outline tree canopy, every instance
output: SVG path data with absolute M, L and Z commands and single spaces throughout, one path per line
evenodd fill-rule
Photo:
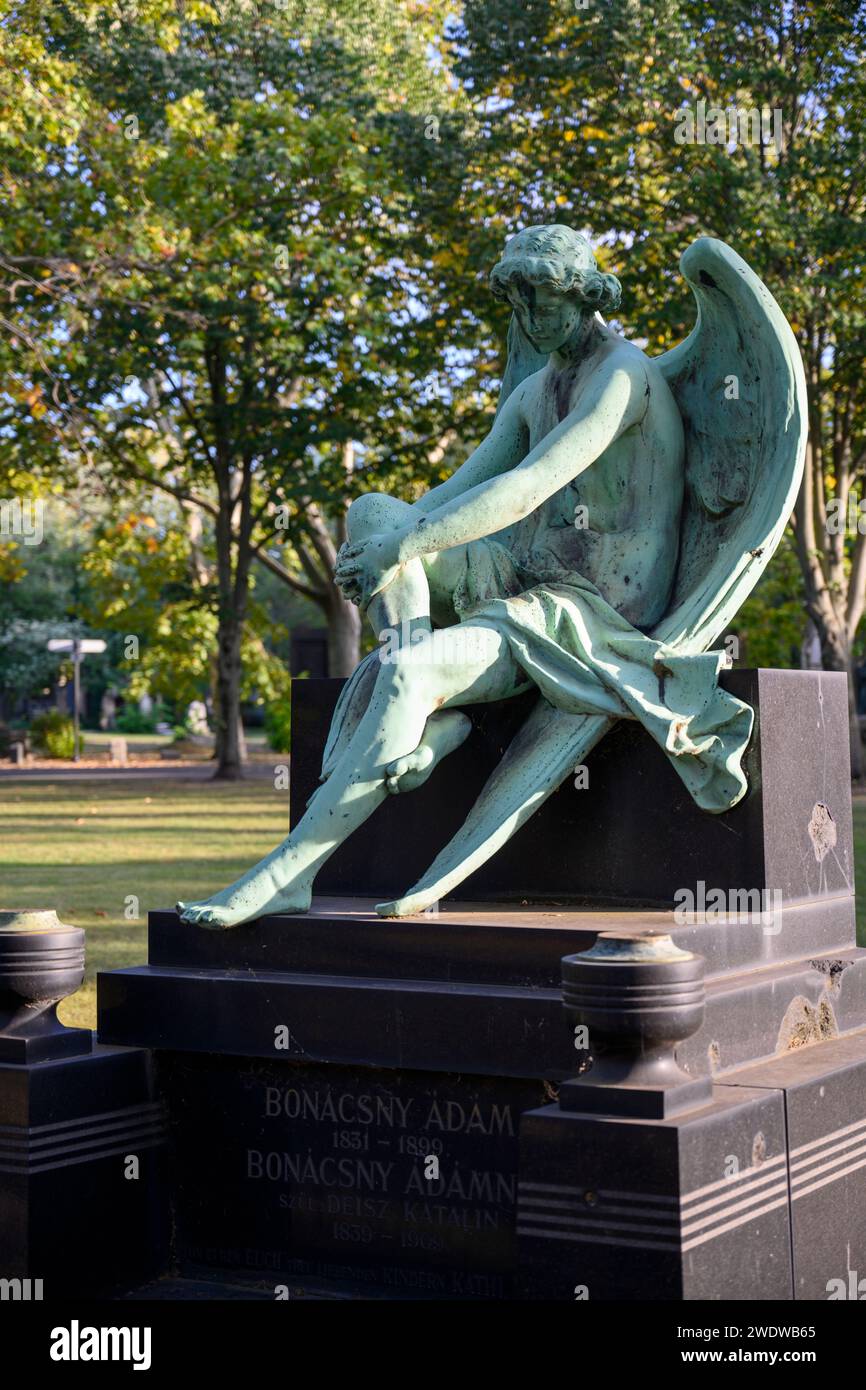
M 358 655 L 358 618 L 330 581 L 348 500 L 377 487 L 409 496 L 447 473 L 483 434 L 495 399 L 506 313 L 488 294 L 486 276 L 507 235 L 532 222 L 561 220 L 590 232 L 602 263 L 624 282 L 619 326 L 656 354 L 689 332 L 695 309 L 676 268 L 682 251 L 703 232 L 728 240 L 767 282 L 791 321 L 807 366 L 811 440 L 792 542 L 740 620 L 751 653 L 772 648 L 756 629 L 779 625 L 779 649 L 792 650 L 790 594 L 815 623 L 827 668 L 849 669 L 866 600 L 866 527 L 830 524 L 858 507 L 866 479 L 864 212 L 866 208 L 866 8 L 862 1 L 706 4 L 703 0 L 609 0 L 603 5 L 562 0 L 328 0 L 62 0 L 51 6 L 18 0 L 0 25 L 0 176 L 4 193 L 0 250 L 0 469 L 6 496 L 89 478 L 121 527 L 159 492 L 173 509 L 162 576 L 170 587 L 185 570 L 198 635 L 213 634 L 222 771 L 233 776 L 242 758 L 236 725 L 244 665 L 259 639 L 253 577 L 260 567 L 318 606 L 331 627 L 332 670 L 347 671 Z M 120 546 L 131 615 L 159 576 L 140 528 Z M 104 564 L 120 535 L 103 526 L 96 551 Z M 6 544 L 0 562 L 13 579 L 22 556 Z

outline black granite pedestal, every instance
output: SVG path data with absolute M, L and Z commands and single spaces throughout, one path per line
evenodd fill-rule
M 853 932 L 853 875 L 846 677 L 839 674 L 764 669 L 723 672 L 719 683 L 756 709 L 755 731 L 744 761 L 750 790 L 734 810 L 720 817 L 698 809 L 664 753 L 635 722 L 620 721 L 587 757 L 587 778 L 568 779 L 499 853 L 461 884 L 452 896 L 464 901 L 549 903 L 578 906 L 673 908 L 684 888 L 706 903 L 712 890 L 765 893 L 771 905 L 778 893 L 783 910 L 805 906 L 814 949 L 823 940 Z M 327 862 L 316 881 L 319 894 L 391 900 L 416 882 L 457 829 L 537 697 L 530 694 L 508 702 L 466 708 L 474 729 L 457 756 L 443 760 L 426 785 L 414 793 L 391 798 Z M 319 778 L 322 750 L 341 680 L 294 681 L 291 798 L 291 823 L 298 821 Z
M 551 1105 L 522 1117 L 520 1156 L 521 1183 L 518 1221 L 520 1292 L 524 1298 L 560 1301 L 731 1300 L 792 1300 L 793 1294 L 784 1102 L 780 1091 L 716 1086 L 710 1104 L 663 1120 L 578 1114 Z
M 553 1299 L 775 1299 L 816 1300 L 862 1298 L 866 1285 L 860 1283 L 866 1254 L 866 1029 L 842 1038 L 816 1044 L 728 1074 L 713 1089 L 713 1103 L 661 1121 L 572 1113 L 551 1105 L 522 1117 L 518 1215 L 520 1285 L 523 1297 Z
M 40 1281 L 39 1297 L 47 1300 L 107 1296 L 134 1287 L 166 1266 L 169 1231 L 165 1176 L 166 1140 L 163 1107 L 154 1090 L 151 1058 L 145 1049 L 95 1045 L 90 1053 L 28 1065 L 0 1064 L 0 1278 Z
M 56 1018 L 56 1003 L 80 985 L 84 967 L 84 931 L 58 923 L 55 913 L 47 912 L 0 912 L 0 1276 L 3 1300 L 48 1300 L 117 1294 L 164 1268 L 167 1253 L 169 1212 L 165 1182 L 165 1124 L 163 1106 L 154 1088 L 151 1056 L 145 1049 L 98 1045 L 89 1030 L 65 1028 Z
M 363 1296 L 571 1298 L 578 1283 L 597 1298 L 793 1297 L 788 1200 L 758 1212 L 764 1174 L 786 1161 L 785 1087 L 719 1064 L 741 1052 L 798 1063 L 845 1044 L 866 1064 L 866 1001 L 859 955 L 850 970 L 834 973 L 835 959 L 709 978 L 705 1021 L 677 1055 L 688 1077 L 714 1083 L 697 1105 L 666 1119 L 564 1111 L 555 1099 L 585 1061 L 563 1009 L 559 957 L 617 925 L 631 931 L 640 915 L 540 914 L 503 908 L 496 915 L 455 908 L 432 918 L 389 923 L 332 905 L 307 918 L 276 918 L 223 935 L 195 931 L 166 912 L 150 919 L 151 965 L 100 977 L 100 1029 L 107 1038 L 152 1047 L 173 1141 L 175 1260 L 185 1277 L 243 1281 L 272 1292 L 282 1282 L 318 1282 Z M 576 1263 L 564 1237 L 575 1201 L 598 1226 L 592 1277 L 584 1254 Z M 837 1044 L 816 1044 L 819 1033 L 785 1031 L 785 1019 L 827 1017 L 836 1004 L 833 1027 L 852 1024 Z M 720 1246 L 701 1239 L 704 1215 L 716 1215 Z M 728 1226 L 723 1213 L 742 1199 L 750 1219 Z M 674 1232 L 660 1247 L 654 1234 L 659 1211 Z M 853 984 L 843 1017 L 837 997 L 847 977 Z M 834 1114 L 827 1139 L 840 1127 Z
M 515 706 L 482 713 L 465 762 L 444 763 L 423 790 L 390 803 L 325 872 L 330 886 L 352 894 L 318 898 L 310 915 L 272 917 L 222 934 L 183 925 L 172 911 L 150 914 L 148 965 L 99 976 L 99 1029 L 108 1044 L 150 1048 L 171 1131 L 174 1275 L 274 1297 L 283 1286 L 378 1298 L 661 1299 L 818 1297 L 840 1262 L 840 1225 L 824 1216 L 825 1185 L 859 1204 L 848 1222 L 851 1267 L 866 1267 L 857 1153 L 866 1113 L 858 1088 L 866 1059 L 866 954 L 855 947 L 845 679 L 804 673 L 743 672 L 725 680 L 759 708 L 747 801 L 726 817 L 697 812 L 664 758 L 639 729 L 619 729 L 589 757 L 591 796 L 567 786 L 468 887 L 465 901 L 443 902 L 438 913 L 401 920 L 378 919 L 372 907 L 409 885 L 460 821 L 519 713 Z M 335 690 L 328 683 L 295 685 L 293 806 L 311 791 Z M 718 917 L 672 911 L 678 890 L 700 884 L 726 892 L 779 892 L 782 906 L 768 917 L 752 906 Z M 609 969 L 607 940 L 626 944 L 623 978 Z

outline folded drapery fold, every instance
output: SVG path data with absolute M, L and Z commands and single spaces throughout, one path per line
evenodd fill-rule
M 566 582 L 534 584 L 513 565 L 509 553 L 493 539 L 468 546 L 466 578 L 454 600 L 461 619 L 495 627 L 509 644 L 515 660 L 549 704 L 569 714 L 637 719 L 665 752 L 698 806 L 716 814 L 734 806 L 748 789 L 741 762 L 752 732 L 754 714 L 750 707 L 718 686 L 718 675 L 727 663 L 723 652 L 679 654 L 676 648 L 636 629 L 606 601 L 592 583 L 575 574 Z M 529 580 L 529 587 L 515 593 L 515 588 Z

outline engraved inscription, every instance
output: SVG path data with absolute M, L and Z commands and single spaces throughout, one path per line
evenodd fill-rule
M 204 1074 L 178 1088 L 188 1103 L 176 1111 L 175 1135 L 181 1167 L 189 1163 L 190 1200 L 178 1204 L 178 1250 L 187 1265 L 274 1273 L 445 1297 L 503 1297 L 512 1289 L 516 1262 L 516 1209 L 518 1140 L 521 1114 L 548 1102 L 543 1080 L 472 1077 L 276 1062 L 230 1062 L 226 1059 L 171 1059 L 179 1068 Z M 217 1130 L 209 1195 L 192 1194 L 196 1129 Z

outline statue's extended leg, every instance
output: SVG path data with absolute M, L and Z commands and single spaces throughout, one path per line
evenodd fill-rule
M 184 920 L 215 928 L 230 927 L 269 913 L 307 910 L 310 903 L 314 878 L 325 860 L 385 799 L 389 768 L 418 749 L 429 715 L 447 706 L 487 702 L 511 696 L 529 684 L 514 662 L 507 642 L 497 631 L 478 623 L 436 631 L 425 644 L 403 648 L 381 667 L 370 704 L 341 760 L 309 806 L 303 818 L 282 844 L 230 887 L 201 904 L 177 904 Z
M 440 710 L 429 715 L 418 747 L 407 755 L 395 760 L 388 766 L 386 776 L 386 790 L 393 795 L 415 790 L 425 783 L 440 761 L 463 744 L 471 731 L 471 720 L 459 710 Z
M 566 779 L 615 721 L 599 715 L 571 715 L 554 709 L 541 699 L 488 781 L 457 834 L 445 846 L 419 881 L 400 898 L 376 905 L 380 916 L 406 916 L 423 912 L 453 890 L 500 849 Z
M 447 565 L 417 561 L 402 570 L 395 581 L 371 602 L 365 614 L 380 643 L 380 656 L 386 661 L 394 651 L 423 640 L 432 632 L 431 603 L 438 609 L 439 621 L 454 622 L 447 585 Z M 442 758 L 461 745 L 471 730 L 470 720 L 457 710 L 432 712 L 416 749 L 393 764 L 385 783 L 391 794 L 413 790 L 424 783 Z M 339 711 L 339 725 L 331 731 L 326 747 L 321 776 L 322 782 L 329 777 L 359 726 L 371 698 L 376 673 L 374 662 L 356 672 L 350 696 Z M 357 541 L 402 525 L 415 514 L 411 505 L 384 494 L 369 493 L 356 500 L 349 509 L 347 524 L 349 541 Z M 439 576 L 446 570 L 444 586 Z

